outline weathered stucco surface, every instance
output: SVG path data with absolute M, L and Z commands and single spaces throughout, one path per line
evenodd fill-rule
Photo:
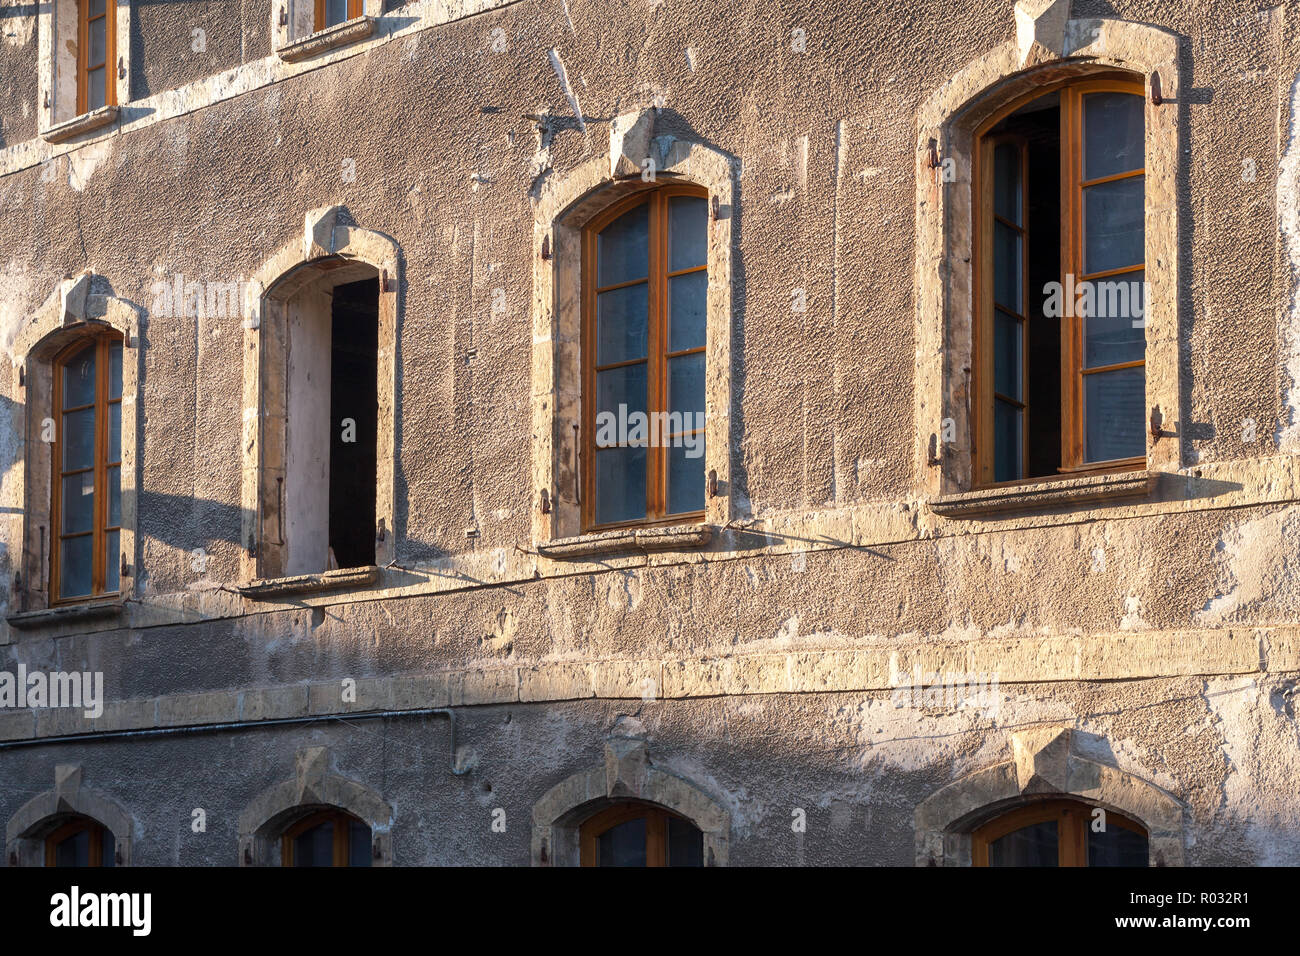
M 726 828 L 719 863 L 913 865 L 919 857 L 918 807 L 945 788 L 1014 760 L 1013 733 L 1068 727 L 1077 760 L 1156 789 L 1181 810 L 1177 836 L 1185 864 L 1300 864 L 1300 583 L 1300 471 L 1296 377 L 1300 363 L 1300 3 L 1074 1 L 1071 17 L 1119 19 L 1156 26 L 1177 44 L 1178 95 L 1161 105 L 1177 128 L 1174 323 L 1178 395 L 1143 498 L 945 518 L 928 507 L 936 488 L 922 449 L 943 385 L 917 376 L 928 293 L 917 267 L 920 110 L 954 75 L 1017 38 L 1011 2 L 674 2 L 622 5 L 576 0 L 386 5 L 372 38 L 293 64 L 272 52 L 270 3 L 136 4 L 127 103 L 120 123 L 61 145 L 40 139 L 35 19 L 9 0 L 0 14 L 0 333 L 11 362 L 0 378 L 0 596 L 10 614 L 44 605 L 22 580 L 31 410 L 16 345 L 65 278 L 93 271 L 97 291 L 139 310 L 139 390 L 130 599 L 116 618 L 0 625 L 0 668 L 103 671 L 105 712 L 0 710 L 0 821 L 7 823 L 66 766 L 79 766 L 78 787 L 127 814 L 132 864 L 268 862 L 249 807 L 272 806 L 303 774 L 382 816 L 385 862 L 537 863 L 538 802 L 564 781 L 605 768 L 610 739 L 643 741 L 647 765 L 691 789 L 655 785 Z M 565 524 L 538 511 L 541 489 L 571 502 L 572 469 L 551 447 L 543 398 L 566 414 L 547 349 L 564 359 L 564 318 L 549 342 L 537 291 L 548 283 L 538 211 L 567 180 L 609 166 L 611 120 L 648 108 L 656 132 L 731 167 L 725 248 L 709 255 L 730 268 L 727 375 L 709 393 L 729 419 L 707 546 L 561 559 L 537 553 Z M 155 282 L 249 282 L 303 237 L 306 213 L 334 207 L 343 226 L 386 236 L 397 247 L 390 558 L 373 586 L 263 598 L 240 593 L 256 568 L 248 553 L 249 313 L 155 315 Z M 916 672 L 997 675 L 995 708 L 896 699 L 899 681 Z M 349 723 L 326 719 L 360 710 L 404 713 Z M 297 724 L 215 728 L 272 718 L 304 718 Z M 207 832 L 191 831 L 193 809 L 206 809 Z

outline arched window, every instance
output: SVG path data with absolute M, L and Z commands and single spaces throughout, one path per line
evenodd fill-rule
M 677 185 L 632 195 L 595 218 L 584 232 L 583 291 L 584 419 L 582 512 L 584 528 L 595 529 L 642 523 L 701 520 L 705 510 L 705 365 L 709 221 L 707 193 L 695 187 Z
M 1142 80 L 1118 72 L 1083 81 L 1063 82 L 1012 101 L 977 128 L 974 154 L 976 283 L 974 469 L 977 483 L 985 485 L 1074 474 L 1146 468 L 1146 307 L 1144 201 L 1145 179 L 1145 100 Z
M 111 867 L 115 865 L 116 848 L 113 833 L 90 817 L 76 816 L 61 824 L 45 838 L 45 857 L 46 867 Z
M 1149 865 L 1148 836 L 1141 824 L 1121 814 L 1074 800 L 1047 800 L 1033 803 L 995 818 L 971 832 L 971 865 L 1000 867 L 1011 866 L 1125 866 L 1144 867 Z
M 120 585 L 120 567 L 122 428 L 122 337 L 108 331 L 89 340 L 79 340 L 60 353 L 54 363 L 52 435 L 51 523 L 54 530 L 50 559 L 50 591 L 54 603 L 72 602 L 118 593 Z
M 308 815 L 287 828 L 282 837 L 282 865 L 297 867 L 367 867 L 371 865 L 371 829 L 358 818 L 342 810 L 326 809 Z
M 692 823 L 681 816 L 648 803 L 622 802 L 598 812 L 582 824 L 580 831 L 580 851 L 582 866 L 621 867 L 697 867 L 703 865 L 703 833 Z

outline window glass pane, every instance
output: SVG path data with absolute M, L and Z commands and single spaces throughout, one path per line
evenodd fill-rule
M 349 827 L 349 867 L 370 867 L 372 862 L 372 853 L 371 832 L 369 827 L 357 821 L 351 821 Z
M 93 535 L 86 535 L 62 540 L 60 544 L 60 565 L 59 569 L 60 589 L 60 597 L 65 598 L 81 597 L 90 595 L 92 590 L 92 567 L 94 540 Z
M 1021 324 L 1019 320 L 995 308 L 994 335 L 994 387 L 997 392 L 1007 397 L 1022 400 L 1021 383 L 1023 369 L 1021 337 L 1022 333 Z
M 62 470 L 67 471 L 94 466 L 95 430 L 95 409 L 91 407 L 63 415 L 63 431 L 61 436 L 63 465 Z
M 1089 274 L 1142 264 L 1144 260 L 1144 176 L 1138 176 L 1084 188 L 1084 271 Z
M 1086 94 L 1083 99 L 1084 123 L 1084 180 L 1091 180 L 1144 168 L 1144 99 L 1137 95 L 1115 92 Z
M 706 271 L 699 271 L 669 279 L 669 351 L 677 351 L 706 346 L 707 275 Z
M 1111 824 L 1105 831 L 1097 832 L 1088 827 L 1088 867 L 1145 867 L 1149 866 L 1148 840 L 1145 835 Z
M 602 365 L 646 357 L 648 349 L 648 284 L 643 283 L 597 294 L 597 364 Z
M 106 523 L 108 527 L 118 527 L 121 523 L 121 475 L 120 466 L 114 466 L 106 470 L 108 500 L 107 498 L 108 511 Z
M 88 35 L 89 45 L 87 61 L 88 65 L 97 66 L 104 63 L 106 56 L 105 44 L 106 30 L 106 18 L 99 18 L 91 21 L 88 25 Z
M 1134 326 L 1134 321 L 1141 321 L 1144 314 L 1144 271 L 1136 271 L 1091 281 L 1092 306 L 1084 320 L 1085 368 L 1090 368 L 1141 360 L 1145 353 L 1145 328 Z
M 648 253 L 649 203 L 643 203 L 606 226 L 597 237 L 598 278 L 596 283 L 601 287 L 648 277 Z
M 646 513 L 646 447 L 599 449 L 595 451 L 595 522 L 601 524 L 628 521 L 644 518 Z
M 644 363 L 597 372 L 597 386 L 596 413 L 612 412 L 620 422 L 624 420 L 623 416 L 646 411 L 647 395 L 646 385 L 647 367 Z M 635 429 L 636 423 L 629 421 L 628 426 L 629 434 Z M 642 440 L 648 439 L 648 429 L 647 433 Z M 597 420 L 598 432 L 601 424 Z M 624 407 L 621 413 L 620 406 Z
M 67 361 L 63 368 L 62 389 L 62 407 L 66 409 L 90 404 L 95 401 L 96 391 L 96 348 L 92 345 L 83 349 Z
M 120 398 L 122 394 L 122 365 L 123 347 L 121 342 L 115 342 L 109 346 L 109 399 Z
M 618 825 L 607 830 L 598 836 L 598 865 L 604 867 L 646 867 L 646 842 L 645 819 L 641 817 Z
M 668 512 L 676 514 L 705 510 L 704 447 L 704 436 L 701 432 L 690 440 L 699 444 L 691 447 L 684 444 L 668 448 Z
M 675 817 L 668 817 L 668 867 L 703 867 L 702 832 L 689 822 Z
M 1016 231 L 999 222 L 995 222 L 993 239 L 994 243 L 994 301 L 1014 312 L 1022 313 L 1021 298 L 1022 291 L 1021 270 L 1022 266 L 1021 237 Z
M 700 197 L 676 197 L 669 200 L 669 272 L 706 265 L 707 260 L 708 220 L 708 201 Z
M 326 0 L 326 25 L 330 26 L 338 24 L 347 20 L 347 0 Z
M 105 4 L 106 0 L 89 0 L 89 16 L 97 16 L 105 13 Z
M 1017 830 L 991 843 L 989 847 L 989 866 L 1021 866 L 1054 867 L 1059 865 L 1057 821 L 1046 821 Z
M 115 838 L 111 831 L 104 829 L 102 831 L 102 860 L 101 865 L 105 867 L 111 867 L 115 866 Z
M 1020 179 L 1020 151 L 1018 145 L 1011 143 L 1002 143 L 994 148 L 994 210 L 996 214 L 1017 225 L 1024 226 L 1021 218 L 1022 190 Z
M 54 854 L 56 867 L 89 867 L 90 831 L 83 829 L 69 836 L 56 844 Z
M 87 78 L 87 111 L 98 109 L 106 104 L 105 93 L 105 70 L 101 68 L 89 71 Z
M 705 408 L 704 391 L 705 353 L 693 353 L 669 359 L 669 412 L 680 414 L 680 420 L 670 419 L 670 428 L 673 433 L 686 428 L 702 427 L 701 418 Z
M 120 531 L 111 531 L 105 533 L 105 593 L 115 592 L 119 589 L 120 579 Z
M 121 461 L 121 403 L 115 403 L 108 406 L 109 422 L 108 446 L 106 462 Z
M 94 527 L 94 473 L 90 470 L 63 477 L 61 481 L 61 534 L 69 534 L 92 531 Z
M 1014 480 L 1022 477 L 1021 460 L 1023 447 L 1021 430 L 1022 426 L 1022 410 L 1001 400 L 994 399 L 994 481 Z
M 1143 367 L 1138 367 L 1084 375 L 1085 461 L 1092 462 L 1140 456 L 1146 454 L 1146 434 L 1144 426 L 1145 376 Z
M 328 867 L 333 865 L 333 849 L 334 835 L 332 822 L 326 822 L 308 830 L 294 838 L 293 861 L 294 867 Z

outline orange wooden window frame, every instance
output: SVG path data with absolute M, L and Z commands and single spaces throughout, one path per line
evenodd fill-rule
M 355 816 L 342 810 L 326 809 L 308 815 L 285 830 L 282 836 L 282 865 L 288 867 L 294 866 L 294 842 L 297 837 L 310 830 L 325 823 L 333 823 L 333 867 L 348 867 L 350 863 L 350 828 L 352 823 L 366 824 Z
M 326 24 L 327 14 L 327 7 L 326 0 L 315 0 L 314 9 L 314 31 L 324 30 L 330 24 Z M 363 13 L 363 0 L 347 0 L 346 14 L 348 21 L 360 17 Z
M 682 183 L 637 193 L 612 205 L 584 227 L 582 249 L 582 374 L 581 511 L 583 529 L 592 530 L 704 520 L 704 510 L 672 514 L 667 511 L 667 448 L 649 442 L 646 463 L 647 480 L 645 517 L 624 522 L 596 524 L 595 456 L 596 374 L 598 370 L 647 363 L 647 415 L 668 411 L 668 359 L 705 352 L 706 346 L 668 352 L 668 279 L 696 272 L 707 272 L 708 264 L 669 272 L 668 268 L 668 205 L 671 198 L 687 196 L 707 199 L 707 190 Z M 648 281 L 648 338 L 646 359 L 596 365 L 596 293 L 638 284 Z M 597 257 L 597 237 L 602 230 L 626 213 L 649 203 L 648 280 L 632 280 L 598 288 Z
M 49 594 L 52 604 L 72 604 L 113 595 L 120 591 L 106 592 L 107 565 L 105 546 L 108 533 L 119 532 L 119 559 L 121 525 L 108 525 L 108 470 L 113 467 L 121 468 L 122 460 L 108 461 L 110 406 L 122 404 L 122 396 L 109 397 L 111 347 L 124 341 L 118 332 L 97 334 L 92 340 L 79 339 L 60 352 L 53 363 L 52 416 L 55 426 L 55 439 L 51 447 L 51 533 Z M 93 471 L 94 510 L 92 531 L 92 578 L 90 594 L 62 598 L 60 574 L 61 546 L 63 538 L 83 536 L 87 533 L 63 535 L 61 522 L 63 478 L 87 471 Z M 64 413 L 93 407 L 95 412 L 95 447 L 92 467 L 64 472 L 62 458 L 63 418 Z M 95 348 L 96 392 L 94 404 L 63 408 L 63 372 L 68 362 L 89 347 Z
M 1040 823 L 1056 820 L 1058 840 L 1058 867 L 1087 867 L 1087 836 L 1092 819 L 1093 806 L 1079 801 L 1071 800 L 1047 800 L 1032 803 L 994 818 L 973 831 L 971 835 L 971 857 L 973 866 L 989 867 L 989 849 L 992 843 L 1013 832 Z M 1115 811 L 1105 810 L 1107 827 L 1114 825 L 1147 836 L 1147 831 L 1141 824 Z
M 1093 181 L 1081 180 L 1083 140 L 1083 97 L 1091 93 L 1120 92 L 1145 98 L 1144 82 L 1111 72 L 1086 81 L 1067 80 L 1046 86 L 1015 99 L 987 119 L 976 131 L 972 156 L 972 181 L 978 189 L 972 204 L 974 248 L 973 295 L 977 316 L 973 331 L 973 392 L 977 403 L 972 415 L 972 472 L 976 486 L 1033 484 L 1054 478 L 1052 475 L 998 482 L 994 480 L 992 241 L 993 166 L 991 149 L 1000 137 L 989 132 L 1007 116 L 1034 100 L 1057 90 L 1060 94 L 1060 273 L 1056 278 L 1064 284 L 1065 274 L 1073 274 L 1078 282 L 1108 278 L 1145 269 L 1145 263 L 1094 274 L 1082 274 L 1083 236 L 1082 189 L 1103 182 L 1145 175 L 1145 167 Z M 1083 375 L 1145 365 L 1146 359 L 1084 370 L 1083 365 L 1083 319 L 1073 315 L 1062 317 L 1061 354 L 1061 476 L 1141 470 L 1147 463 L 1146 455 L 1098 462 L 1084 462 Z M 1030 412 L 1027 408 L 1022 423 L 1022 461 L 1028 461 Z M 1022 259 L 1022 280 L 1025 285 L 1023 308 L 1028 309 L 1028 271 Z M 1022 339 L 1022 362 L 1027 362 L 1027 350 Z M 1021 256 L 1027 256 L 1028 242 L 1023 242 Z M 1027 175 L 1021 183 L 1027 191 Z
M 668 846 L 667 842 L 668 820 L 674 817 L 695 826 L 683 816 L 654 805 L 632 801 L 618 803 L 606 808 L 584 821 L 580 828 L 580 862 L 582 867 L 594 867 L 599 865 L 599 837 L 612 828 L 639 818 L 646 819 L 646 867 L 666 867 L 668 863 Z
M 102 68 L 104 72 L 105 94 L 103 106 L 114 105 L 116 101 L 116 32 L 115 0 L 104 0 L 105 8 L 104 13 L 91 16 L 89 0 L 77 0 L 78 18 L 77 67 L 77 111 L 79 115 L 88 112 L 89 75 L 92 70 Z M 89 32 L 91 23 L 101 19 L 105 20 L 105 50 L 103 63 L 93 64 L 89 62 Z
M 59 844 L 83 831 L 89 831 L 88 866 L 103 867 L 103 836 L 106 828 L 90 817 L 77 817 L 58 827 L 45 839 L 45 866 L 50 867 L 56 866 L 56 853 Z

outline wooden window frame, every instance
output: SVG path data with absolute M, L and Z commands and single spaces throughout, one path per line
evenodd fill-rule
M 122 404 L 123 396 L 108 398 L 110 349 L 113 344 L 122 344 L 125 376 L 125 348 L 123 336 L 115 330 L 77 339 L 59 352 L 52 363 L 52 418 L 55 423 L 55 439 L 51 446 L 50 490 L 51 498 L 49 580 L 50 606 L 77 604 L 116 596 L 121 593 L 121 579 L 117 591 L 105 591 L 107 564 L 104 546 L 108 532 L 118 531 L 120 561 L 122 525 L 108 526 L 107 469 L 116 466 L 121 474 L 122 458 L 114 462 L 106 461 L 110 418 L 109 406 Z M 60 569 L 61 543 L 65 536 L 61 530 L 62 492 L 64 476 L 92 470 L 95 496 L 92 536 L 92 576 L 90 594 L 62 598 Z M 64 472 L 62 464 L 63 416 L 67 410 L 63 406 L 63 373 L 68 361 L 93 344 L 96 354 L 96 397 L 93 405 L 76 406 L 72 411 L 91 407 L 95 410 L 96 430 L 93 468 Z M 119 454 L 123 448 L 119 437 Z
M 55 867 L 57 850 L 59 844 L 83 831 L 90 831 L 87 866 L 96 867 L 103 867 L 103 836 L 106 828 L 91 817 L 79 816 L 61 825 L 45 838 L 45 867 Z
M 642 204 L 649 204 L 647 388 L 647 415 L 668 411 L 668 359 L 694 354 L 707 354 L 707 345 L 668 353 L 668 279 L 708 270 L 707 256 L 704 265 L 670 272 L 668 268 L 668 202 L 680 196 L 708 199 L 708 190 L 688 184 L 675 184 L 639 192 L 609 206 L 583 228 L 581 276 L 582 298 L 582 364 L 581 521 L 583 531 L 592 532 L 622 528 L 695 523 L 704 520 L 707 509 L 671 514 L 667 512 L 667 446 L 647 443 L 646 517 L 622 522 L 596 523 L 595 455 L 596 371 L 636 363 L 637 359 L 598 367 L 596 360 L 596 298 L 598 293 L 641 282 L 637 279 L 598 288 L 597 238 L 602 229 Z
M 989 867 L 989 847 L 998 839 L 1026 827 L 1055 820 L 1058 825 L 1058 867 L 1087 867 L 1087 839 L 1094 806 L 1075 800 L 1058 799 L 1035 802 L 1006 812 L 983 824 L 971 833 L 971 864 L 977 867 Z M 1107 827 L 1114 825 L 1140 834 L 1150 840 L 1149 834 L 1145 827 L 1117 811 L 1105 810 Z
M 88 113 L 89 71 L 103 67 L 105 84 L 105 100 L 103 106 L 116 105 L 116 0 L 105 0 L 104 14 L 90 16 L 90 0 L 77 0 L 78 35 L 77 48 L 77 115 Z M 101 65 L 88 63 L 89 51 L 89 23 L 101 19 L 105 20 L 105 58 Z
M 973 360 L 972 467 L 975 488 L 1027 485 L 1073 477 L 1134 471 L 1148 467 L 1147 455 L 1097 462 L 1084 462 L 1083 375 L 1132 367 L 1146 367 L 1146 353 L 1142 360 L 1083 370 L 1083 319 L 1073 314 L 1061 317 L 1061 463 L 1055 475 L 994 481 L 992 232 L 993 228 L 993 146 L 1005 136 L 989 132 L 1008 116 L 1034 100 L 1054 92 L 1060 93 L 1060 268 L 1056 279 L 1064 284 L 1065 275 L 1073 274 L 1078 282 L 1100 280 L 1146 268 L 1146 263 L 1085 276 L 1082 272 L 1083 238 L 1082 189 L 1101 182 L 1145 175 L 1147 167 L 1086 182 L 1081 179 L 1083 140 L 1082 98 L 1090 93 L 1119 92 L 1145 98 L 1144 82 L 1121 72 L 1110 72 L 1089 80 L 1067 79 L 1038 88 L 1012 100 L 979 125 L 973 136 L 972 180 L 977 190 L 972 203 L 974 247 L 973 298 L 977 311 L 972 331 Z M 1022 309 L 1028 310 L 1028 240 L 1022 242 Z M 1022 462 L 1028 462 L 1030 409 L 1026 403 L 1022 423 Z M 1028 176 L 1022 177 L 1022 202 L 1027 216 Z M 1027 368 L 1027 339 L 1022 338 L 1022 375 Z M 1027 237 L 1033 225 L 1026 219 L 1024 233 Z M 1150 313 L 1151 302 L 1144 302 L 1144 316 Z
M 350 825 L 358 822 L 369 829 L 369 825 L 352 814 L 340 809 L 326 809 L 311 813 L 296 822 L 283 832 L 281 850 L 282 866 L 290 867 L 294 866 L 294 842 L 297 837 L 309 830 L 328 822 L 333 824 L 333 867 L 348 867 L 350 863 Z M 373 842 L 373 831 L 370 836 Z
M 327 5 L 326 0 L 314 0 L 314 30 L 318 32 L 327 28 Z M 364 0 L 347 0 L 347 17 L 345 22 L 361 17 L 364 11 Z
M 668 852 L 667 835 L 669 818 L 677 818 L 695 827 L 694 823 L 681 815 L 656 805 L 632 801 L 619 803 L 606 808 L 595 814 L 582 823 L 579 831 L 580 853 L 580 865 L 584 867 L 595 867 L 599 865 L 599 837 L 612 828 L 639 818 L 646 819 L 646 867 L 668 867 Z

